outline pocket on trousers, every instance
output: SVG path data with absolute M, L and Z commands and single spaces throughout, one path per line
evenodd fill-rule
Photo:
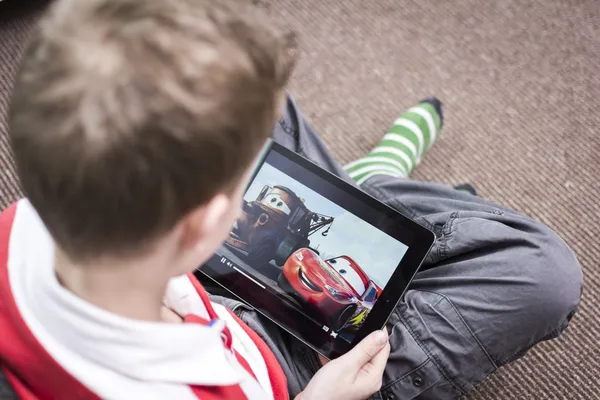
M 406 302 L 400 306 L 399 312 L 402 320 L 415 340 L 435 365 L 441 376 L 453 386 L 457 395 L 462 395 L 471 390 L 478 383 L 495 370 L 496 366 L 463 318 L 458 310 L 448 297 L 431 291 L 422 291 L 414 290 L 407 293 Z M 439 398 L 447 398 L 440 395 Z
M 401 316 L 401 308 L 397 308 L 388 321 L 387 328 L 390 335 L 391 352 L 384 374 L 382 388 L 379 393 L 372 397 L 374 399 L 405 400 L 417 398 L 422 393 L 438 383 L 443 377 L 435 365 L 424 350 L 415 339 Z

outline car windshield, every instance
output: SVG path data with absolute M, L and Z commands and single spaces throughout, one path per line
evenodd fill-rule
M 377 289 L 371 284 L 368 289 L 366 294 L 364 298 L 364 301 L 369 302 L 375 302 L 377 298 Z
M 332 271 L 331 269 L 331 265 L 330 265 L 322 260 L 320 259 L 319 258 L 319 263 L 323 270 L 331 277 L 339 281 L 339 276 Z
M 328 262 L 344 279 L 355 291 L 357 293 L 362 296 L 364 293 L 366 288 L 362 278 L 349 260 L 343 257 L 339 257 L 329 260 Z

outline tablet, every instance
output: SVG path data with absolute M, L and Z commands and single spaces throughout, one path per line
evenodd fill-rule
M 345 353 L 369 333 L 383 327 L 433 244 L 435 236 L 432 232 L 357 188 L 270 139 L 261 152 L 245 192 L 241 216 L 235 223 L 229 236 L 213 257 L 195 273 L 206 275 L 237 297 L 327 358 L 332 359 Z

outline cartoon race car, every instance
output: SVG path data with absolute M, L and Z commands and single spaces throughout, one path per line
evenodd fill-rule
M 300 298 L 316 310 L 321 320 L 333 330 L 338 331 L 344 328 L 355 330 L 359 329 L 381 293 L 382 289 L 374 283 L 353 259 L 345 255 L 324 260 L 314 251 L 308 248 L 302 248 L 293 253 L 285 263 L 279 276 L 278 283 L 281 288 L 288 293 Z
M 325 237 L 335 218 L 314 212 L 308 209 L 301 198 L 288 188 L 280 185 L 269 186 L 265 184 L 255 201 L 244 201 L 242 215 L 236 222 L 225 244 L 236 251 L 244 254 L 255 267 L 275 260 L 276 265 L 282 266 L 293 252 L 301 248 L 310 246 L 310 236 L 320 231 Z

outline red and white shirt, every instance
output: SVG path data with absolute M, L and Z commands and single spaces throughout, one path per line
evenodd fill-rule
M 34 209 L 27 200 L 21 200 L 0 215 L 0 350 L 0 366 L 21 399 L 29 399 L 235 399 L 288 399 L 286 379 L 274 356 L 263 341 L 229 310 L 210 301 L 202 286 L 191 274 L 172 279 L 166 292 L 165 304 L 181 315 L 186 315 L 183 324 L 156 323 L 132 320 L 110 313 L 83 300 L 61 286 L 54 272 L 54 242 Z

